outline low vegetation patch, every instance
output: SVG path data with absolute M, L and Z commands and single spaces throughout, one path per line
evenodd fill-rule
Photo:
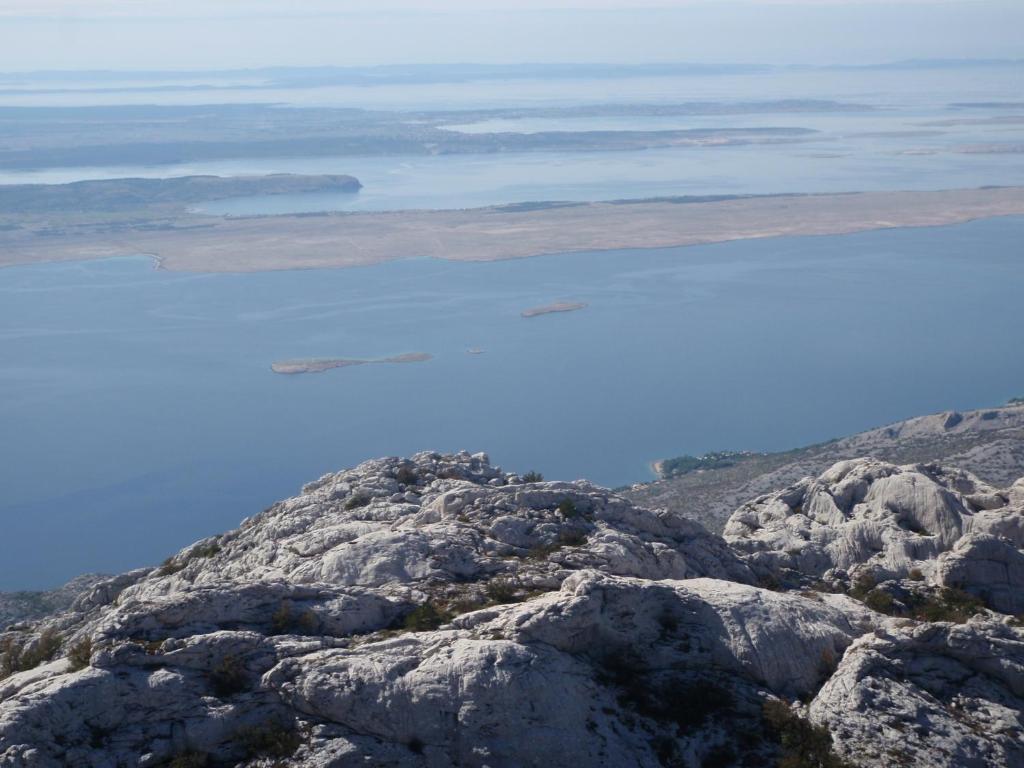
M 370 504 L 372 499 L 369 495 L 361 493 L 355 493 L 346 500 L 344 507 L 347 510 L 352 510 L 364 507 Z
M 509 604 L 521 601 L 520 592 L 520 586 L 514 580 L 507 578 L 496 578 L 489 581 L 484 588 L 484 594 L 491 603 L 498 604 Z
M 684 733 L 699 727 L 712 717 L 733 707 L 734 697 L 730 690 L 713 679 L 692 677 L 679 674 L 656 678 L 645 671 L 642 660 L 629 650 L 607 653 L 598 663 L 598 678 L 616 689 L 619 705 L 658 722 L 674 724 Z
M 175 574 L 183 570 L 187 564 L 187 559 L 183 558 L 178 559 L 175 555 L 165 559 L 156 573 L 161 576 L 167 576 Z
M 872 610 L 888 615 L 928 622 L 946 622 L 963 623 L 984 610 L 985 606 L 982 600 L 959 589 L 946 587 L 936 591 L 911 591 L 895 596 L 888 591 L 876 585 L 876 579 L 870 574 L 862 574 L 848 591 L 850 596 L 860 600 Z M 910 580 L 919 581 L 912 571 Z
M 549 544 L 539 544 L 530 548 L 526 555 L 526 559 L 538 561 L 545 560 L 551 555 L 563 548 L 561 543 L 551 543 Z
M 166 764 L 167 768 L 207 768 L 210 764 L 209 756 L 205 753 L 194 751 L 188 751 L 174 757 Z
M 560 532 L 559 537 L 559 543 L 565 546 L 579 546 L 587 542 L 588 537 L 587 533 L 581 530 L 573 529 L 567 529 Z
M 72 646 L 68 653 L 68 659 L 71 671 L 79 671 L 89 666 L 93 650 L 93 645 L 91 637 L 86 637 Z
M 61 637 L 51 629 L 45 629 L 33 644 L 26 644 L 9 637 L 0 646 L 0 680 L 16 673 L 31 670 L 42 664 L 50 661 L 56 656 L 62 644 Z
M 250 683 L 249 676 L 242 661 L 236 655 L 228 654 L 223 657 L 209 673 L 209 680 L 214 693 L 219 698 L 226 698 L 248 690 Z
M 874 611 L 891 615 L 894 613 L 894 598 L 887 592 L 877 588 L 868 592 L 863 598 L 863 602 L 866 606 Z
M 220 553 L 222 548 L 218 542 L 214 541 L 198 545 L 191 550 L 188 555 L 189 559 L 210 558 Z
M 831 735 L 826 727 L 817 725 L 801 717 L 782 701 L 770 700 L 764 704 L 763 715 L 764 724 L 768 735 L 781 747 L 781 754 L 777 764 L 778 768 L 853 768 L 852 764 L 844 760 L 833 752 Z
M 930 595 L 923 598 L 920 602 L 916 602 L 911 606 L 913 618 L 923 621 L 933 622 L 942 621 L 962 623 L 984 610 L 984 605 L 981 600 L 961 590 L 947 587 L 942 589 L 938 595 Z
M 538 483 L 543 481 L 545 479 L 541 473 L 534 471 L 530 471 L 522 476 L 522 483 Z
M 580 515 L 577 509 L 576 505 L 572 499 L 564 499 L 557 505 L 557 510 L 565 519 L 572 519 Z
M 259 726 L 242 729 L 236 736 L 245 753 L 247 759 L 266 758 L 287 758 L 293 755 L 302 743 L 302 737 L 295 722 L 269 720 Z
M 395 479 L 399 484 L 407 486 L 414 486 L 418 484 L 419 480 L 418 476 L 414 469 L 408 466 L 400 466 L 395 473 Z
M 712 452 L 699 456 L 685 455 L 661 461 L 659 465 L 660 471 L 663 478 L 669 478 L 687 474 L 694 471 L 712 469 L 720 469 L 733 466 L 754 454 L 747 452 L 721 451 Z
M 223 551 L 217 540 L 198 544 L 182 555 L 173 555 L 164 560 L 157 573 L 163 576 L 172 575 L 181 571 L 193 560 L 213 557 Z
M 441 610 L 432 603 L 428 602 L 415 607 L 406 617 L 403 622 L 404 629 L 411 632 L 421 632 L 434 630 L 448 622 L 451 618 L 447 611 Z
M 285 600 L 273 614 L 271 618 L 271 634 L 280 635 L 294 634 L 301 635 L 310 635 L 315 634 L 319 626 L 319 620 L 315 613 L 311 610 L 296 611 L 289 602 Z

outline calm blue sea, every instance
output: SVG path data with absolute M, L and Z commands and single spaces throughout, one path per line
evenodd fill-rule
M 115 571 L 159 560 L 192 540 L 233 526 L 322 473 L 375 457 L 425 450 L 485 450 L 507 469 L 540 471 L 551 478 L 587 477 L 611 486 L 649 479 L 648 462 L 659 457 L 721 449 L 776 450 L 819 441 L 925 412 L 997 404 L 1024 392 L 1024 248 L 1024 218 L 1004 218 L 945 228 L 894 230 L 842 236 L 760 240 L 681 249 L 616 251 L 475 264 L 414 260 L 357 269 L 199 276 L 157 271 L 143 258 L 8 268 L 0 278 L 0 589 L 46 586 L 85 571 Z M 406 352 L 430 352 L 436 358 L 421 364 L 367 366 L 293 377 L 271 374 L 271 361 L 299 357 L 378 357 Z M 583 311 L 523 319 L 521 309 L 559 300 L 588 302 Z

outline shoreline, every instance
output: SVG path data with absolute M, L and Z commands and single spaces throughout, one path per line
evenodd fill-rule
M 162 272 L 229 273 L 366 266 L 411 258 L 438 258 L 455 261 L 480 262 L 584 252 L 668 248 L 775 237 L 846 234 L 882 229 L 945 226 L 990 218 L 1024 215 L 1024 186 L 922 192 L 878 192 L 791 196 L 771 196 L 704 202 L 629 201 L 510 211 L 496 207 L 456 210 L 337 213 L 314 217 L 287 215 L 243 219 L 203 217 L 204 227 L 193 227 L 196 217 L 183 216 L 155 229 L 150 222 L 136 222 L 113 231 L 102 227 L 54 233 L 22 229 L 0 232 L 0 266 L 148 255 Z

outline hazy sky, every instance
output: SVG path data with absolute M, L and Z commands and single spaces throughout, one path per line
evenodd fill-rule
M 99 68 L 181 68 L 437 62 L 607 61 L 611 62 L 676 61 L 795 63 L 869 63 L 909 58 L 1024 58 L 1024 0 L 641 0 L 637 4 L 615 0 L 333 0 L 0 0 L 0 70 Z

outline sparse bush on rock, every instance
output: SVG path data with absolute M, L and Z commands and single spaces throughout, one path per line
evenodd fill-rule
M 448 614 L 436 607 L 431 603 L 427 602 L 416 607 L 406 615 L 403 625 L 407 631 L 416 632 L 430 631 L 438 628 L 449 620 Z
M 60 649 L 62 642 L 60 635 L 51 629 L 44 629 L 40 635 L 33 641 L 20 641 L 14 638 L 8 638 L 0 643 L 0 680 L 18 672 L 28 671 L 52 660 Z
M 223 657 L 209 673 L 211 687 L 215 695 L 220 698 L 227 698 L 247 690 L 250 686 L 250 678 L 243 662 L 236 655 L 228 654 Z
M 93 650 L 93 646 L 92 639 L 87 636 L 69 648 L 68 657 L 71 671 L 79 671 L 89 666 Z
M 781 746 L 781 755 L 777 764 L 778 768 L 855 768 L 852 764 L 844 760 L 834 753 L 831 735 L 826 727 L 814 724 L 794 712 L 790 707 L 780 700 L 772 699 L 765 703 L 763 713 L 764 721 L 769 734 Z

